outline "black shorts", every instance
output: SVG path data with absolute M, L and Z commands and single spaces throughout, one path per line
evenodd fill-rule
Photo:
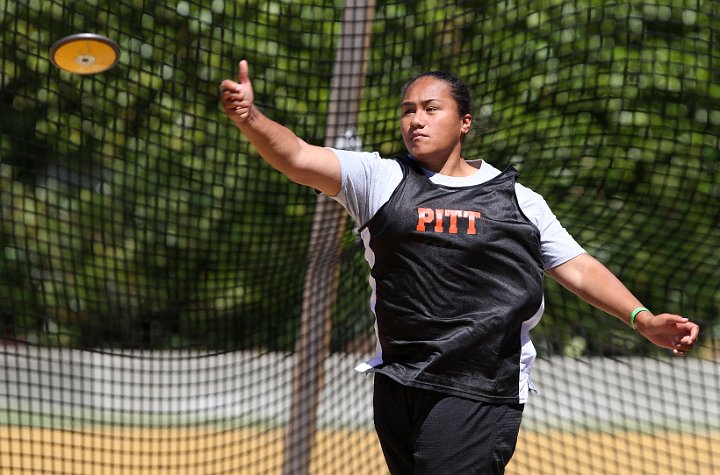
M 491 404 L 426 390 L 406 387 L 381 374 L 375 373 L 373 405 L 375 426 L 388 467 L 393 475 L 426 474 L 430 475 L 445 474 L 503 474 L 514 452 L 521 422 L 523 404 Z

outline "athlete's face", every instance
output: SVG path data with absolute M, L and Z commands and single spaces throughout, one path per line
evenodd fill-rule
M 461 142 L 462 138 L 469 130 L 472 117 L 468 114 L 461 116 L 458 111 L 457 104 L 451 93 L 450 85 L 444 81 L 433 77 L 425 77 L 417 78 L 407 89 L 400 107 L 402 136 L 408 151 L 423 164 L 434 165 L 442 164 L 452 156 L 460 157 Z

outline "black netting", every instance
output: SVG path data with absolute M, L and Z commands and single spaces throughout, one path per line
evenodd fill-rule
M 540 192 L 576 239 L 617 274 L 651 308 L 689 316 L 703 327 L 701 344 L 688 359 L 676 360 L 648 345 L 619 322 L 596 311 L 548 280 L 545 318 L 532 334 L 540 355 L 533 376 L 543 394 L 531 399 L 510 473 L 576 474 L 601 473 L 713 473 L 720 470 L 717 317 L 720 307 L 720 3 L 700 0 L 662 0 L 625 2 L 529 0 L 490 2 L 427 0 L 414 2 L 296 1 L 0 0 L 0 470 L 4 473 L 386 473 L 372 425 L 371 379 L 355 374 L 352 368 L 375 350 L 364 250 L 354 227 L 312 191 L 291 182 L 265 164 L 218 107 L 220 81 L 236 77 L 238 60 L 248 59 L 257 103 L 265 113 L 315 145 L 333 145 L 353 126 L 364 150 L 379 150 L 384 157 L 402 152 L 397 109 L 402 85 L 417 72 L 446 68 L 467 81 L 473 88 L 475 129 L 464 145 L 463 156 L 519 168 L 522 183 Z M 105 73 L 83 76 L 60 71 L 50 62 L 49 49 L 60 37 L 83 32 L 100 33 L 119 43 L 120 63 Z

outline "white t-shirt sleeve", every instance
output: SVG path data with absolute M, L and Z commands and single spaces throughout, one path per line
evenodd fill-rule
M 516 184 L 516 192 L 521 210 L 540 231 L 541 247 L 544 269 L 550 269 L 559 265 L 585 252 L 585 251 L 561 224 L 542 196 L 520 184 Z
M 363 225 L 387 202 L 402 178 L 402 171 L 399 164 L 395 160 L 381 158 L 377 152 L 357 152 L 331 149 L 339 159 L 341 171 L 341 187 L 339 193 L 332 198 L 339 202 L 348 212 L 358 225 Z

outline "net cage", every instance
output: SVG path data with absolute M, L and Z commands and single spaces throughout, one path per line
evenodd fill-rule
M 266 165 L 219 108 L 219 82 L 236 77 L 238 60 L 248 59 L 258 106 L 312 144 L 381 152 L 386 158 L 402 153 L 397 114 L 401 87 L 412 75 L 429 70 L 447 70 L 466 80 L 473 92 L 475 127 L 463 146 L 463 156 L 519 168 L 522 183 L 541 193 L 569 232 L 652 309 L 686 315 L 701 325 L 701 342 L 684 360 L 650 346 L 622 323 L 597 311 L 546 279 L 546 314 L 532 336 L 539 353 L 532 377 L 542 392 L 527 404 L 517 450 L 506 471 L 512 474 L 708 474 L 720 472 L 720 421 L 718 321 L 720 306 L 720 2 L 697 0 L 601 1 L 597 0 L 399 1 L 61 0 L 0 0 L 0 472 L 18 474 L 387 473 L 372 422 L 372 379 L 352 370 L 375 350 L 367 266 L 355 226 L 332 201 L 290 181 Z M 90 76 L 55 69 L 48 52 L 59 38 L 82 32 L 99 33 L 117 42 L 121 53 L 116 67 Z

